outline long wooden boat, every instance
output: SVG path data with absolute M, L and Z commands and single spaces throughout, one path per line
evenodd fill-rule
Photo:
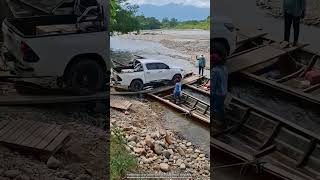
M 310 82 L 306 76 L 309 71 L 314 71 L 320 73 L 320 57 L 318 53 L 302 48 L 304 49 L 296 49 L 292 51 L 274 58 L 270 60 L 253 66 L 241 71 L 244 76 L 257 82 L 295 96 L 313 103 L 320 104 L 320 81 L 312 81 Z M 249 53 L 253 51 L 256 47 L 261 45 L 266 44 L 274 43 L 276 41 L 263 37 L 259 37 L 261 38 L 256 39 L 255 45 L 248 46 L 246 51 Z
M 306 129 L 301 128 L 293 123 L 254 106 L 233 96 L 226 110 L 226 118 L 229 123 L 229 128 L 223 131 L 216 129 L 213 120 L 212 132 L 217 132 L 211 135 L 211 146 L 227 153 L 244 161 L 249 165 L 255 166 L 259 169 L 273 174 L 280 178 L 296 180 L 313 180 L 319 177 L 320 173 L 320 136 Z
M 180 102 L 175 103 L 174 101 L 173 94 L 172 95 L 173 90 L 171 88 L 170 90 L 164 91 L 158 92 L 160 93 L 156 93 L 148 94 L 152 97 L 160 101 L 161 102 L 166 104 L 184 113 L 189 115 L 194 118 L 207 125 L 210 124 L 210 103 L 204 101 L 198 98 L 187 93 L 183 92 L 182 97 L 182 101 Z

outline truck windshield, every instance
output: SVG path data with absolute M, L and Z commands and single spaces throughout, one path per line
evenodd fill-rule
M 143 71 L 143 67 L 142 67 L 141 63 L 140 63 L 136 65 L 134 69 L 135 72 L 138 72 Z

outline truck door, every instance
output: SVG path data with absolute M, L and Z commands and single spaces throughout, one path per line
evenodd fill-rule
M 158 74 L 158 78 L 159 76 L 161 80 L 171 80 L 173 76 L 170 70 L 169 66 L 163 63 L 157 63 Z
M 158 68 L 157 63 L 146 63 L 146 67 L 145 74 L 146 83 L 154 82 L 155 81 L 159 81 L 157 80 L 161 79 L 161 77 L 159 73 L 159 69 Z

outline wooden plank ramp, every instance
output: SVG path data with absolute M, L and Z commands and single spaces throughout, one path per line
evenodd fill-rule
M 229 74 L 236 72 L 241 71 L 250 67 L 266 62 L 286 54 L 295 50 L 300 49 L 306 46 L 307 45 L 302 45 L 285 49 L 279 49 L 281 48 L 276 46 L 278 45 L 269 45 L 251 51 L 240 55 L 239 56 L 235 56 L 228 59 L 227 60 L 226 65 L 228 69 Z
M 39 153 L 42 155 L 51 155 L 58 151 L 70 138 L 70 132 L 62 129 L 60 125 L 51 124 L 34 121 L 22 120 L 15 120 L 11 121 L 7 120 L 0 120 L 0 143 L 11 147 L 17 149 L 21 150 L 25 150 Z
M 130 102 L 126 100 L 112 99 L 111 98 L 110 104 L 112 108 L 123 110 L 127 110 L 131 107 L 132 103 L 130 103 Z

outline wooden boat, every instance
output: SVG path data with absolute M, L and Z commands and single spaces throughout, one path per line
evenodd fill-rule
M 249 165 L 256 166 L 258 169 L 266 171 L 284 179 L 305 180 L 313 180 L 319 177 L 320 173 L 320 137 L 312 132 L 302 128 L 284 119 L 256 107 L 237 98 L 232 97 L 226 111 L 226 118 L 229 122 L 229 129 L 222 132 L 215 128 L 214 121 L 211 132 L 217 132 L 211 135 L 211 146 L 221 150 L 244 161 Z
M 198 120 L 203 123 L 208 124 L 210 124 L 210 103 L 208 103 L 198 98 L 187 93 L 183 92 L 181 100 L 181 102 L 174 102 L 173 93 L 172 95 L 173 89 L 169 89 L 171 90 L 163 91 L 156 93 L 148 94 L 152 97 L 160 101 L 161 102 L 166 104 Z
M 320 104 L 320 81 L 316 81 L 311 83 L 306 77 L 307 72 L 312 70 L 320 72 L 320 57 L 318 53 L 313 52 L 306 49 L 296 49 L 288 53 L 283 54 L 270 60 L 253 66 L 241 71 L 241 74 L 245 75 L 246 77 L 255 81 L 273 88 L 295 96 L 313 103 Z M 243 51 L 250 52 L 258 46 L 269 43 L 274 43 L 275 41 L 263 37 L 259 37 L 256 41 L 255 45 L 247 47 L 248 49 Z
M 196 81 L 192 83 L 186 84 L 184 86 L 191 89 L 203 94 L 211 96 L 210 95 L 210 79 L 209 79 L 205 77 L 202 77 Z

